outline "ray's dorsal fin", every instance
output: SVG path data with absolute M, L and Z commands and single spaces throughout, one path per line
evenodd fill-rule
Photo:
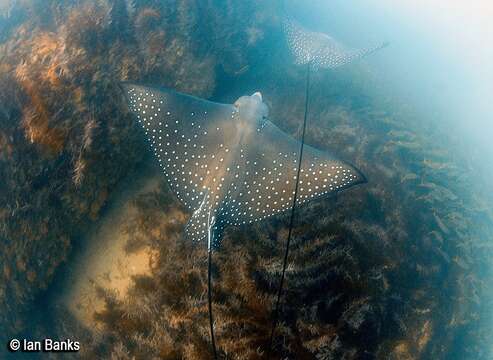
M 210 208 L 209 195 L 207 191 L 204 195 L 201 205 L 194 211 L 191 217 L 186 225 L 185 230 L 187 237 L 194 241 L 200 241 L 208 237 L 209 230 L 210 214 L 211 210 Z
M 335 39 L 327 34 L 310 31 L 305 28 L 291 17 L 285 17 L 283 21 L 283 25 L 288 45 L 295 59 L 296 64 L 300 65 L 309 63 L 316 68 L 321 68 L 332 69 L 346 65 L 371 54 L 387 46 L 387 42 L 381 43 L 367 48 L 359 49 L 350 49 L 341 44 Z
M 212 209 L 208 190 L 204 195 L 202 203 L 192 214 L 185 227 L 185 233 L 188 239 L 196 242 L 200 242 L 207 239 L 208 243 L 208 247 L 209 251 L 213 247 L 218 247 L 222 238 L 223 222 L 217 220 L 221 215 Z

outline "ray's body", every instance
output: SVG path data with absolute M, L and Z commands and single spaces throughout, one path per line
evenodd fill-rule
M 345 46 L 329 35 L 324 33 L 311 31 L 307 29 L 290 17 L 286 17 L 283 21 L 283 26 L 287 44 L 294 58 L 295 64 L 302 65 L 309 65 L 314 69 L 334 69 L 351 63 L 357 60 L 367 56 L 387 46 L 388 42 L 383 42 L 367 48 L 357 49 L 352 49 Z
M 211 284 L 211 268 L 213 247 L 218 245 L 225 226 L 252 223 L 291 209 L 291 229 L 294 216 L 294 204 L 298 205 L 322 196 L 329 195 L 366 181 L 361 172 L 351 165 L 338 159 L 330 154 L 299 142 L 283 132 L 268 119 L 268 107 L 263 103 L 261 93 L 241 97 L 233 104 L 220 104 L 179 93 L 169 89 L 159 89 L 132 84 L 123 84 L 124 89 L 131 109 L 144 129 L 151 147 L 166 177 L 171 188 L 178 198 L 192 213 L 185 230 L 188 237 L 195 241 L 208 240 L 208 296 L 210 327 L 214 355 L 217 359 L 213 326 Z
M 207 237 L 207 216 L 214 217 L 215 242 L 219 241 L 224 227 L 228 225 L 241 225 L 255 222 L 291 209 L 297 179 L 300 143 L 282 131 L 267 119 L 268 111 L 259 93 L 239 98 L 233 105 L 215 103 L 165 89 L 159 89 L 127 84 L 126 88 L 131 108 L 144 128 L 151 146 L 165 174 L 171 188 L 180 200 L 193 214 L 186 228 L 187 236 L 199 242 Z M 355 168 L 331 155 L 306 145 L 300 169 L 299 184 L 299 201 L 303 203 L 315 198 L 342 190 L 365 180 L 364 176 Z

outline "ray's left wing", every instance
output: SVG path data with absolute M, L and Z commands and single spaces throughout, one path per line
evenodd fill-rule
M 254 222 L 283 212 L 292 208 L 296 182 L 299 157 L 300 143 L 282 131 L 271 122 L 267 121 L 265 127 L 257 133 L 257 137 L 254 142 L 240 145 L 240 157 L 236 163 L 239 170 L 243 174 L 241 179 L 232 190 L 232 199 L 229 217 L 224 220 L 229 224 L 238 225 Z M 340 160 L 326 152 L 320 151 L 305 144 L 299 182 L 297 205 L 305 203 L 313 199 L 332 194 L 343 190 L 358 184 L 366 182 L 366 178 L 360 171 L 350 164 Z
M 237 110 L 231 105 L 212 102 L 164 88 L 159 89 L 130 83 L 124 83 L 123 87 L 128 99 L 130 110 L 134 113 L 145 132 L 150 145 L 161 166 L 171 188 L 188 209 L 195 211 L 200 207 L 204 207 L 204 195 L 207 194 L 206 204 L 205 208 L 211 207 L 215 209 L 221 206 L 222 197 L 221 190 L 229 186 L 227 176 L 222 172 L 226 165 L 233 161 L 232 148 L 236 146 L 239 136 L 235 122 L 231 120 Z

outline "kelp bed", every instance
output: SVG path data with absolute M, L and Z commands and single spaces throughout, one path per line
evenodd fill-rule
M 271 107 L 272 120 L 290 134 L 298 135 L 303 106 L 303 70 L 289 63 L 283 42 L 276 3 L 186 0 L 172 1 L 37 1 L 19 1 L 0 27 L 0 143 L 0 322 L 5 339 L 30 331 L 41 336 L 46 329 L 28 319 L 35 300 L 43 296 L 59 266 L 67 259 L 73 242 L 89 224 L 97 220 L 116 186 L 146 160 L 146 146 L 125 105 L 117 82 L 129 80 L 171 87 L 181 91 L 230 102 L 251 90 L 261 90 Z M 272 357 L 296 359 L 487 359 L 488 305 L 485 297 L 491 252 L 487 236 L 491 231 L 491 209 L 474 176 L 476 167 L 450 151 L 452 143 L 434 128 L 420 129 L 421 120 L 404 106 L 381 97 L 386 91 L 375 92 L 375 80 L 363 65 L 314 76 L 307 142 L 319 148 L 336 150 L 340 157 L 353 161 L 368 177 L 370 183 L 327 200 L 315 201 L 298 212 L 281 316 Z M 84 358 L 149 359 L 211 359 L 207 318 L 205 245 L 186 243 L 181 234 L 187 215 L 164 185 L 157 191 L 141 195 L 133 205 L 139 211 L 126 228 L 132 239 L 130 249 L 148 245 L 160 255 L 152 261 L 152 276 L 136 277 L 130 293 L 123 301 L 103 287 L 99 290 L 107 309 L 94 315 L 105 331 L 94 335 L 59 319 L 55 330 L 60 337 L 83 338 L 82 351 L 75 356 Z M 266 358 L 274 296 L 279 278 L 288 222 L 285 216 L 251 227 L 229 229 L 214 262 L 214 301 L 220 357 L 242 359 Z

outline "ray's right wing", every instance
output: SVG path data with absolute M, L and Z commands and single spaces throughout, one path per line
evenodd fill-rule
M 300 143 L 282 131 L 268 120 L 265 126 L 258 134 L 256 141 L 243 147 L 237 165 L 243 175 L 241 180 L 233 190 L 230 212 L 226 220 L 230 224 L 239 225 L 254 222 L 283 212 L 292 208 L 296 182 L 299 157 Z M 300 175 L 297 202 L 297 206 L 313 199 L 338 192 L 358 184 L 366 182 L 365 176 L 352 165 L 305 144 Z

